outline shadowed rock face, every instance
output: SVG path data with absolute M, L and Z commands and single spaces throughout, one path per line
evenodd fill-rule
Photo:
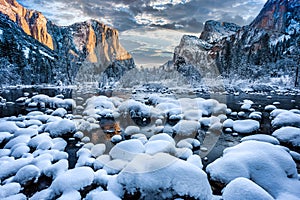
M 270 82 L 270 78 L 279 78 L 283 76 L 287 76 L 291 84 L 295 78 L 295 66 L 299 63 L 300 53 L 299 45 L 300 43 L 300 5 L 299 0 L 269 0 L 254 21 L 248 26 L 240 27 L 231 23 L 222 23 L 214 21 L 207 21 L 201 34 L 200 38 L 189 36 L 184 36 L 179 45 L 175 49 L 173 62 L 176 64 L 178 59 L 183 60 L 186 65 L 191 65 L 198 70 L 202 77 L 232 77 L 236 79 L 247 79 L 252 80 L 263 79 Z
M 119 41 L 118 31 L 95 20 L 91 20 L 84 22 L 62 27 L 56 25 L 44 17 L 40 12 L 27 9 L 22 6 L 14 0 L 0 0 L 0 13 L 4 14 L 17 25 L 14 29 L 22 29 L 12 38 L 5 37 L 5 45 L 9 45 L 14 40 L 18 44 L 18 48 L 14 50 L 19 52 L 23 65 L 19 71 L 24 71 L 25 66 L 29 69 L 46 68 L 38 71 L 34 70 L 37 73 L 48 73 L 40 75 L 48 77 L 42 80 L 37 80 L 32 77 L 34 83 L 54 83 L 58 81 L 69 83 L 73 83 L 76 81 L 99 81 L 102 73 L 106 72 L 105 74 L 108 78 L 113 77 L 113 81 L 118 81 L 114 78 L 119 77 L 114 74 L 110 74 L 106 71 L 115 71 L 107 68 L 111 68 L 117 61 L 118 70 L 123 72 L 134 67 L 134 62 L 131 56 L 121 45 Z M 41 43 L 39 46 L 37 43 L 31 44 L 22 42 L 25 33 Z M 14 63 L 10 55 L 3 54 L 4 57 L 8 59 L 10 64 L 18 65 L 22 62 Z M 50 62 L 57 66 L 48 66 L 44 60 L 48 60 L 50 54 L 56 56 L 50 56 L 54 59 Z M 44 53 L 36 53 L 36 48 L 44 48 L 44 44 L 47 50 L 43 50 Z M 6 18 L 1 18 L 3 24 L 8 23 Z M 40 60 L 40 66 L 36 66 L 36 60 Z M 12 28 L 13 24 L 8 26 L 4 25 L 4 27 Z M 64 74 L 65 78 L 61 78 L 59 74 Z M 53 72 L 50 73 L 50 68 Z
M 269 0 L 265 5 L 259 14 L 250 25 L 251 27 L 258 28 L 262 28 L 268 30 L 276 31 L 286 33 L 288 27 L 296 17 L 297 18 L 299 22 L 299 15 L 300 13 L 299 8 L 300 4 L 299 0 Z

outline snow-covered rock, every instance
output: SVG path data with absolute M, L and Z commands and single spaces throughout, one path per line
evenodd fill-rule
M 112 144 L 113 143 L 117 143 L 121 141 L 123 140 L 121 139 L 123 139 L 121 135 L 114 135 L 111 139 Z
M 6 132 L 13 133 L 20 128 L 15 124 L 17 123 L 10 121 L 1 121 L 0 126 L 0 132 Z
M 240 199 L 247 200 L 274 200 L 274 198 L 261 187 L 256 184 L 250 180 L 246 178 L 241 177 L 235 179 L 228 184 L 225 188 L 223 192 L 222 197 L 224 200 L 242 200 Z
M 14 135 L 8 132 L 0 132 L 0 143 L 4 142 L 2 141 L 7 141 L 13 137 Z
M 18 144 L 20 145 L 16 145 L 10 150 L 12 150 L 11 155 L 12 156 L 15 158 L 19 158 L 26 154 L 27 153 L 31 152 L 30 151 L 30 149 L 26 144 L 22 143 Z
M 19 184 L 24 185 L 30 181 L 34 181 L 34 182 L 38 180 L 38 179 L 41 174 L 40 169 L 33 165 L 27 165 L 18 170 L 18 171 L 15 176 L 13 180 L 16 182 L 21 183 Z
M 262 113 L 260 112 L 255 111 L 255 112 L 250 113 L 249 118 L 252 119 L 257 120 L 261 120 L 262 118 Z
M 136 155 L 141 154 L 142 154 L 145 152 L 145 148 L 143 144 L 140 140 L 134 139 L 129 140 L 123 141 L 117 144 L 110 150 L 109 155 L 114 159 L 121 159 L 129 161 L 133 159 Z
M 194 154 L 194 155 L 189 156 L 187 160 L 187 162 L 188 162 L 196 166 L 197 168 L 198 166 L 201 170 L 203 167 L 203 163 L 202 165 L 201 157 L 198 155 Z
M 14 160 L 4 161 L 3 160 L 0 164 L 1 171 L 0 169 L 0 180 L 2 180 L 16 174 L 19 170 L 20 169 L 25 166 L 30 164 L 32 162 L 33 158 L 29 157 L 27 158 L 22 158 Z
M 295 196 L 300 196 L 300 192 L 298 188 L 300 188 L 300 182 L 298 179 L 298 175 L 295 163 L 289 153 L 285 149 L 278 145 L 274 145 L 269 143 L 251 140 L 243 142 L 233 147 L 228 148 L 223 151 L 223 156 L 219 158 L 207 166 L 206 170 L 209 174 L 212 180 L 223 184 L 227 184 L 239 177 L 243 177 L 251 180 L 269 193 L 272 197 L 276 198 L 283 193 L 288 193 Z
M 104 153 L 106 149 L 106 145 L 104 144 L 97 144 L 93 146 L 91 150 L 91 155 L 96 158 Z
M 30 139 L 28 143 L 28 146 L 33 148 L 37 148 L 38 145 L 44 142 L 51 141 L 52 139 L 49 135 L 49 133 L 43 133 L 38 135 L 37 135 Z
M 274 110 L 278 108 L 274 105 L 268 105 L 266 106 L 265 106 L 264 110 L 268 112 L 272 112 Z
M 154 135 L 149 138 L 149 141 L 155 141 L 160 140 L 167 141 L 175 145 L 175 142 L 173 138 L 169 135 L 165 133 L 162 133 Z
M 98 191 L 92 191 L 87 195 L 86 200 L 95 200 L 99 199 L 104 200 L 121 200 L 121 198 L 117 197 L 113 192 L 109 191 L 103 191 L 103 188 L 102 191 L 99 191 L 97 188 L 96 190 Z
M 179 135 L 182 136 L 188 136 L 195 135 L 200 128 L 200 123 L 196 121 L 182 120 L 181 119 L 173 128 L 174 132 Z
M 186 138 L 184 139 L 179 141 L 176 146 L 179 148 L 187 148 L 191 149 L 191 150 L 195 148 L 199 148 L 201 143 L 200 142 L 199 140 L 191 138 Z
M 140 133 L 140 128 L 137 126 L 127 126 L 125 130 L 125 134 L 128 135 L 132 135 Z
M 94 171 L 89 167 L 80 167 L 72 169 L 71 169 L 62 174 L 55 179 L 52 183 L 50 187 L 54 192 L 56 194 L 61 194 L 66 192 L 75 190 L 77 191 L 84 188 L 85 187 L 92 184 L 94 179 Z
M 73 135 L 76 129 L 75 124 L 73 121 L 66 119 L 62 119 L 48 124 L 46 128 L 45 127 L 45 132 L 49 132 L 51 137 L 55 137 L 64 136 L 67 134 L 71 134 Z
M 13 182 L 14 183 L 10 183 L 3 185 L 0 186 L 0 198 L 2 199 L 19 193 L 21 189 L 21 185 L 19 183 Z
M 46 168 L 45 167 L 44 173 L 46 176 L 51 177 L 54 179 L 60 175 L 61 175 L 67 171 L 69 166 L 68 160 L 64 159 L 62 159 L 60 160 L 52 165 L 51 165 Z
M 189 197 L 197 199 L 212 199 L 212 192 L 205 173 L 198 167 L 188 162 L 179 159 L 164 153 L 159 153 L 152 156 L 146 154 L 137 156 L 123 169 L 117 177 L 117 181 L 123 186 L 127 193 L 134 195 L 138 192 L 141 194 L 140 198 L 147 199 L 165 199 L 177 197 Z
M 93 164 L 95 160 L 95 158 L 92 158 L 92 155 L 90 150 L 86 148 L 82 148 L 78 150 L 76 154 L 78 158 L 75 167 L 88 166 L 93 166 Z
M 152 141 L 148 141 L 145 145 L 145 153 L 152 155 L 153 155 L 160 152 L 167 153 L 174 155 L 176 152 L 174 143 L 168 141 L 162 140 L 154 140 Z
M 295 147 L 300 147 L 300 128 L 293 127 L 287 126 L 288 127 L 283 127 L 273 132 L 272 135 L 278 139 L 281 142 L 290 144 Z
M 4 148 L 12 148 L 13 146 L 21 143 L 26 144 L 30 141 L 30 136 L 28 135 L 21 135 L 19 136 L 18 136 L 14 138 L 13 138 L 5 144 Z
M 51 115 L 54 116 L 64 117 L 67 113 L 67 111 L 63 108 L 57 108 L 57 109 L 53 111 Z
M 29 135 L 31 137 L 38 135 L 38 130 L 30 127 L 28 128 L 21 128 L 16 131 L 15 130 L 14 136 L 27 135 Z
M 296 114 L 290 111 L 284 111 L 280 113 L 271 121 L 272 126 L 275 128 L 279 128 L 285 126 L 290 126 L 299 127 L 300 129 L 300 115 L 298 114 Z
M 241 142 L 252 140 L 266 142 L 276 145 L 278 145 L 281 143 L 274 137 L 269 135 L 263 134 L 254 134 L 256 135 L 252 135 L 244 137 L 241 140 Z
M 249 134 L 254 132 L 258 130 L 260 126 L 260 123 L 257 121 L 249 119 L 245 120 L 238 120 L 234 121 L 233 126 L 233 130 L 241 134 Z
M 103 168 L 107 173 L 107 174 L 111 175 L 118 174 L 121 170 L 125 168 L 128 163 L 129 162 L 124 160 L 118 159 L 113 159 L 115 160 L 108 161 L 108 162 L 104 164 Z

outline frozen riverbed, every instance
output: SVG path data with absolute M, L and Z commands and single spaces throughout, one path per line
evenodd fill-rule
M 67 198 L 78 199 L 168 199 L 172 198 L 211 199 L 237 199 L 252 199 L 260 196 L 271 199 L 298 199 L 300 195 L 296 188 L 300 186 L 297 168 L 300 158 L 299 150 L 300 138 L 300 112 L 298 108 L 300 100 L 298 94 L 210 94 L 203 94 L 187 92 L 159 94 L 131 94 L 131 91 L 114 92 L 111 97 L 102 96 L 93 91 L 86 92 L 69 89 L 61 90 L 39 90 L 27 89 L 1 91 L 2 99 L 0 125 L 0 141 L 1 179 L 0 198 L 63 199 Z M 257 171 L 256 166 L 266 166 L 268 174 L 262 169 Z M 240 191 L 240 184 L 247 193 L 246 198 Z M 268 173 L 278 178 L 269 182 Z

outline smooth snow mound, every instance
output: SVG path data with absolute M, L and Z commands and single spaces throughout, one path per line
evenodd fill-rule
M 265 190 L 272 196 L 276 198 L 282 193 L 286 192 L 292 195 L 300 196 L 300 183 L 297 172 L 296 165 L 291 156 L 283 147 L 264 142 L 249 140 L 232 147 L 225 149 L 222 156 L 207 166 L 206 170 L 209 174 L 212 180 L 225 184 L 227 184 L 231 181 L 237 178 L 242 177 L 250 179 Z
M 295 147 L 300 147 L 300 128 L 293 127 L 289 127 L 289 126 L 287 127 L 283 127 L 275 131 L 274 131 L 272 135 L 277 138 L 280 142 L 287 143 L 288 143 L 294 146 Z
M 273 200 L 275 199 L 262 188 L 250 180 L 245 178 L 236 178 L 227 185 L 224 190 L 222 195 L 223 199 L 224 200 L 242 200 L 240 199 L 247 200 Z
M 176 124 L 173 128 L 173 129 L 176 133 L 177 134 L 183 136 L 189 136 L 197 133 L 198 129 L 200 129 L 200 123 L 196 121 L 181 120 L 181 121 Z
M 274 137 L 269 135 L 263 134 L 257 134 L 248 136 L 242 138 L 241 141 L 242 142 L 250 140 L 252 140 L 266 142 L 276 145 L 278 145 L 281 143 Z
M 233 125 L 233 129 L 234 131 L 239 133 L 242 134 L 249 134 L 258 130 L 260 126 L 260 123 L 257 121 L 249 119 L 245 120 L 240 120 L 234 121 Z
M 117 144 L 110 150 L 109 155 L 114 159 L 121 159 L 129 161 L 133 159 L 136 155 L 141 154 L 145 152 L 145 148 L 143 144 L 140 140 L 136 139 L 133 139 L 129 140 L 123 141 Z
M 79 167 L 77 168 L 71 169 L 59 176 L 53 181 L 50 187 L 51 187 L 56 194 L 66 193 L 64 192 L 83 189 L 85 187 L 92 184 L 94 179 L 94 171 L 89 167 Z
M 271 121 L 271 123 L 274 128 L 278 128 L 286 126 L 291 126 L 300 128 L 300 115 L 292 112 L 290 111 L 284 111 L 280 113 Z
M 212 192 L 205 173 L 204 171 L 192 164 L 174 157 L 168 154 L 162 153 L 158 153 L 153 156 L 147 155 L 138 155 L 128 164 L 126 168 L 121 171 L 116 180 L 123 186 L 127 193 L 132 194 L 139 192 L 141 193 L 140 199 L 170 199 L 176 197 L 182 197 L 186 196 L 198 199 L 202 199 L 204 200 L 212 198 Z
M 63 136 L 69 133 L 75 133 L 76 127 L 75 128 L 75 123 L 73 121 L 66 119 L 62 119 L 51 123 L 49 123 L 45 129 L 45 132 L 49 132 L 51 137 L 56 137 Z

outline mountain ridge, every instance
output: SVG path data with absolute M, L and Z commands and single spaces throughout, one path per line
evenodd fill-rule
M 296 69 L 300 56 L 300 52 L 299 48 L 300 44 L 300 24 L 298 16 L 300 9 L 299 0 L 283 0 L 277 1 L 269 0 L 265 5 L 259 14 L 250 25 L 234 29 L 234 31 L 228 31 L 224 33 L 218 33 L 218 38 L 213 40 L 211 36 L 216 35 L 215 32 L 224 28 L 220 22 L 216 22 L 208 21 L 205 26 L 210 27 L 209 29 L 204 29 L 199 38 L 190 36 L 184 36 L 179 45 L 175 48 L 173 62 L 178 70 L 185 65 L 189 65 L 198 70 L 202 77 L 206 78 L 221 77 L 227 79 L 233 83 L 237 80 L 248 80 L 249 83 L 254 81 L 268 84 L 273 81 L 280 83 L 284 79 L 288 79 L 285 84 L 289 86 L 295 83 Z M 217 27 L 211 27 L 214 23 Z M 204 35 L 211 37 L 202 37 Z
M 52 69 L 58 69 L 57 73 L 61 73 L 65 74 L 67 78 L 60 81 L 70 84 L 79 81 L 103 81 L 102 75 L 109 79 L 115 79 L 120 76 L 109 72 L 112 66 L 118 66 L 118 70 L 122 73 L 135 67 L 134 61 L 130 54 L 123 48 L 119 41 L 118 31 L 93 19 L 83 22 L 73 24 L 69 26 L 59 26 L 48 20 L 38 11 L 26 9 L 15 0 L 0 0 L 0 13 L 6 15 L 8 19 L 1 18 L 4 25 L 9 19 L 19 27 L 14 27 L 22 29 L 24 33 L 40 42 L 41 46 L 44 46 L 53 52 L 46 54 L 56 54 L 56 66 L 51 66 Z M 30 48 L 21 42 L 18 41 L 18 48 L 14 50 L 21 52 L 25 49 L 29 49 L 28 56 L 23 55 L 23 60 L 25 65 L 31 65 L 36 58 L 37 54 Z M 15 40 L 20 40 L 25 37 L 23 33 L 17 32 L 20 38 L 14 37 Z M 54 76 L 50 76 L 46 80 L 53 79 L 50 83 L 54 83 L 59 80 L 54 80 Z M 12 42 L 10 38 L 6 38 L 7 45 Z M 48 74 L 54 74 L 47 70 L 46 70 Z M 32 68 L 37 68 L 40 66 L 32 66 Z M 45 83 L 39 81 L 34 81 L 38 83 Z M 9 55 L 3 55 L 7 58 Z M 9 57 L 8 60 L 14 60 Z M 19 72 L 24 71 L 20 69 Z M 45 65 L 44 67 L 49 68 Z

